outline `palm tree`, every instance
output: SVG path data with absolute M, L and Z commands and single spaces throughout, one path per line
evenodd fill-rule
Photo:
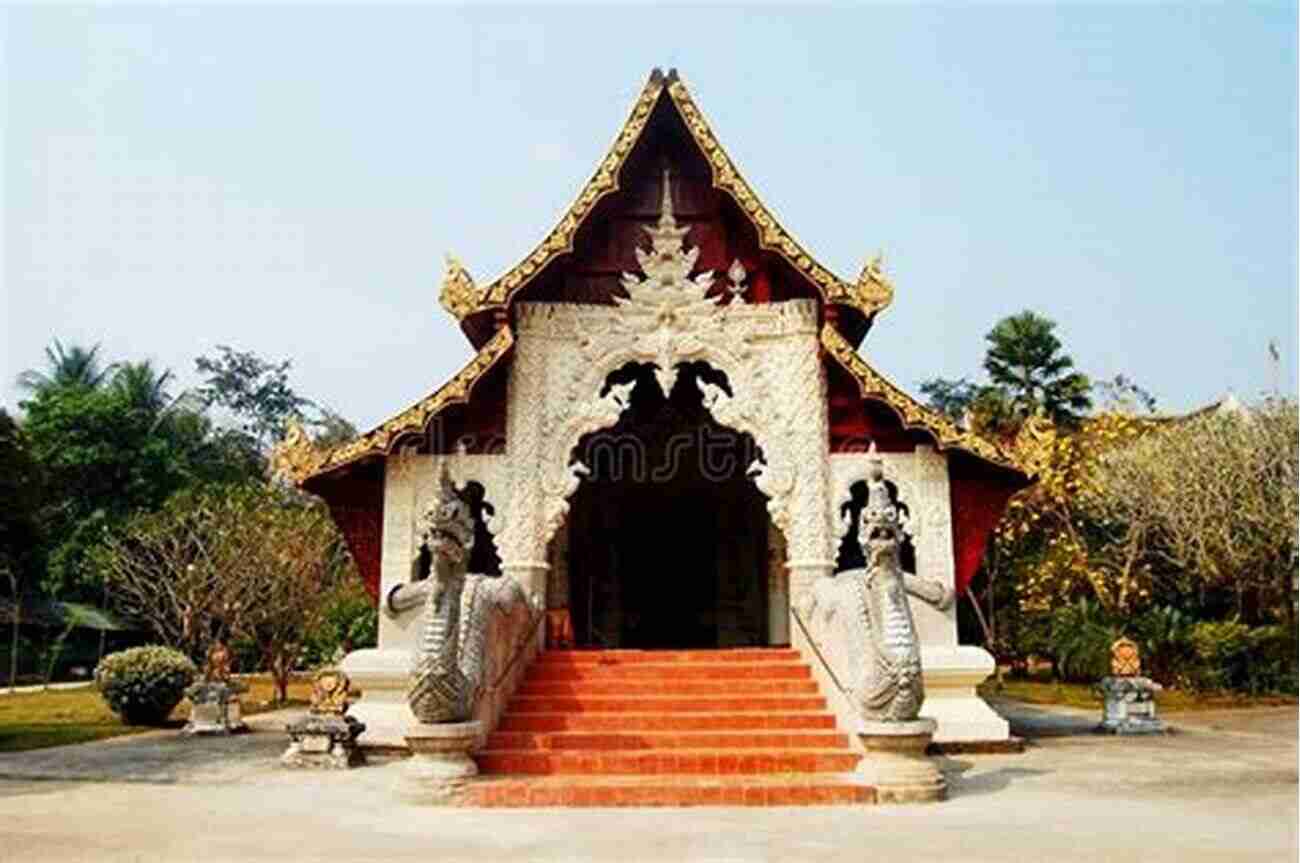
M 1040 410 L 1057 423 L 1069 427 L 1077 425 L 1082 414 L 1092 406 L 1088 394 L 1091 384 L 1086 375 L 1073 370 L 1073 359 L 1062 352 L 1062 344 L 1054 333 L 1056 323 L 1029 310 L 1002 320 L 985 337 L 989 344 L 984 364 L 992 383 L 1010 396 L 1015 415 L 1021 420 Z
M 125 362 L 118 366 L 112 380 L 112 388 L 125 399 L 132 408 L 153 415 L 163 410 L 170 400 L 166 387 L 173 377 L 171 370 L 165 370 L 160 373 L 154 367 L 151 361 L 146 359 L 138 362 Z
M 34 395 L 51 390 L 67 387 L 98 388 L 115 368 L 115 363 L 105 367 L 101 366 L 98 354 L 101 345 L 97 344 L 88 349 L 79 345 L 73 345 L 67 349 L 56 338 L 52 346 L 45 349 L 47 371 L 30 369 L 21 373 L 17 379 L 18 386 Z

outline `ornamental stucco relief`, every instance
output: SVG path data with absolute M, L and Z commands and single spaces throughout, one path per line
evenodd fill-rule
M 790 564 L 829 570 L 832 561 L 830 524 L 825 503 L 829 486 L 824 376 L 819 350 L 816 302 L 809 300 L 753 305 L 744 302 L 744 267 L 730 267 L 730 303 L 711 291 L 713 272 L 693 273 L 698 251 L 683 244 L 689 228 L 677 226 L 666 177 L 663 208 L 657 225 L 646 228 L 652 248 L 636 250 L 643 274 L 624 273 L 623 286 L 628 295 L 615 306 L 527 303 L 516 305 L 517 353 L 510 380 L 507 444 L 512 467 L 511 515 L 502 534 L 502 556 L 507 565 L 544 567 L 546 544 L 564 519 L 570 496 L 581 481 L 587 467 L 569 458 L 583 435 L 614 425 L 627 405 L 629 386 L 604 388 L 609 375 L 630 362 L 651 363 L 663 392 L 670 392 L 682 362 L 703 361 L 726 375 L 731 394 L 716 385 L 701 385 L 705 402 L 717 421 L 753 437 L 764 457 L 748 467 L 757 487 L 767 496 L 771 518 L 789 539 Z
M 912 453 L 877 453 L 889 478 L 897 487 L 899 500 L 907 506 L 909 513 L 903 523 L 904 532 L 911 538 L 916 552 L 916 572 L 951 586 L 955 583 L 955 567 L 952 549 L 952 528 L 946 456 L 920 444 Z M 836 526 L 836 537 L 843 537 L 850 528 L 840 513 L 840 506 L 851 499 L 851 488 L 855 483 L 867 481 L 872 453 L 837 453 L 830 457 L 832 479 L 829 516 Z

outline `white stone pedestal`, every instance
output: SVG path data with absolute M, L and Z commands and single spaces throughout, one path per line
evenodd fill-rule
M 410 799 L 425 799 L 440 800 L 451 796 L 470 779 L 478 774 L 478 767 L 469 755 L 482 744 L 484 723 L 477 721 L 459 723 L 409 724 L 406 739 L 413 755 L 403 766 L 403 795 Z
M 902 722 L 862 722 L 856 732 L 865 752 L 857 771 L 863 780 L 875 788 L 877 801 L 881 803 L 906 803 L 933 802 L 945 799 L 947 792 L 946 782 L 935 762 L 925 754 L 936 728 L 934 720 L 924 719 Z
M 183 730 L 183 735 L 224 735 L 245 732 L 249 728 L 242 719 L 242 707 L 239 696 L 249 688 L 244 684 L 234 680 L 200 683 L 190 687 L 186 693 L 191 702 L 190 718 Z
M 286 726 L 291 742 L 281 757 L 281 765 L 294 768 L 347 769 L 364 764 L 364 756 L 354 742 L 365 726 L 350 716 L 309 714 L 302 719 Z
M 921 711 L 924 716 L 936 720 L 937 726 L 933 739 L 937 743 L 995 743 L 1010 741 L 1009 723 L 992 709 L 976 692 L 976 687 L 995 672 L 995 661 L 991 654 L 979 647 L 967 645 L 923 645 L 921 649 L 925 700 Z
M 365 730 L 358 739 L 358 745 L 372 754 L 401 754 L 407 750 L 406 735 L 413 719 L 406 698 L 410 680 L 411 652 L 406 649 L 386 649 L 370 648 L 351 652 L 338 666 L 360 691 L 360 697 L 348 712 L 365 725 Z
M 1156 715 L 1155 695 L 1163 690 L 1160 684 L 1142 676 L 1107 676 L 1101 680 L 1099 687 L 1104 697 L 1103 720 L 1098 728 L 1099 732 L 1117 734 L 1164 734 L 1168 728 Z

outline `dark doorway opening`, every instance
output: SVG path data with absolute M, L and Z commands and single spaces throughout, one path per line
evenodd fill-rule
M 705 407 L 698 380 L 730 392 L 726 376 L 704 363 L 682 363 L 671 392 L 664 394 L 650 364 L 632 363 L 611 374 L 605 387 L 628 387 L 626 408 L 615 426 L 583 437 L 573 455 L 592 471 L 573 496 L 567 525 L 569 604 L 578 645 L 635 648 L 702 648 L 767 644 L 767 520 L 766 499 L 749 478 L 750 465 L 762 456 L 751 437 L 717 423 Z

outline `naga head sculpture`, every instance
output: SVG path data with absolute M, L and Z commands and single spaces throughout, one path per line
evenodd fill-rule
M 864 510 L 861 519 L 860 537 L 868 569 L 874 569 L 884 566 L 891 566 L 897 568 L 899 547 L 902 540 L 902 530 L 897 509 L 885 496 L 883 500 L 873 496 Z
M 474 522 L 470 507 L 453 484 L 445 460 L 440 467 L 437 496 L 422 518 L 421 535 L 430 552 L 436 557 L 454 565 L 459 564 L 468 559 L 474 543 Z

